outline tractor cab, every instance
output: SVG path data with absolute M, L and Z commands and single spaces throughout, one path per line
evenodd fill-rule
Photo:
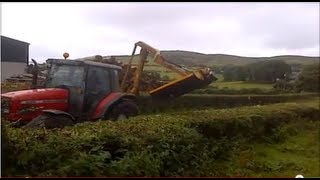
M 81 119 L 85 118 L 89 118 L 99 103 L 108 95 L 112 93 L 120 92 L 119 83 L 119 72 L 121 69 L 121 67 L 114 65 L 101 63 L 90 61 L 71 60 L 57 59 L 48 59 L 47 62 L 49 69 L 46 80 L 44 83 L 44 88 L 60 88 L 65 89 L 69 91 L 69 108 L 68 113 L 77 118 L 81 117 Z
M 119 75 L 122 68 L 116 65 L 83 60 L 47 59 L 48 71 L 45 81 L 40 85 L 33 89 L 10 92 L 1 94 L 2 99 L 1 104 L 3 117 L 9 121 L 14 122 L 14 126 L 37 127 L 41 126 L 49 128 L 62 127 L 85 121 L 96 120 L 100 119 L 111 120 L 126 119 L 132 116 L 136 116 L 139 111 L 135 101 L 135 96 L 130 94 L 124 93 L 120 90 L 119 83 Z

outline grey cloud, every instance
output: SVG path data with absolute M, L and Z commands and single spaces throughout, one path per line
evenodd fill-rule
M 261 38 L 261 43 L 263 47 L 272 48 L 279 48 L 291 50 L 316 47 L 319 43 L 319 8 L 316 4 L 308 3 L 304 3 L 300 4 L 296 3 L 288 3 L 284 4 L 280 3 L 279 5 L 260 6 L 259 8 L 253 16 L 245 16 L 242 20 L 244 29 L 243 31 L 246 36 L 251 36 L 255 38 Z
M 205 20 L 209 23 L 213 19 L 219 17 L 227 17 L 239 21 L 242 28 L 238 31 L 246 43 L 261 41 L 261 47 L 266 47 L 290 49 L 295 49 L 313 47 L 319 43 L 319 17 L 315 16 L 315 13 L 319 13 L 318 7 L 313 3 L 273 3 L 275 4 L 267 3 L 140 3 L 118 4 L 101 4 L 90 9 L 86 12 L 87 21 L 94 24 L 102 26 L 112 26 L 127 31 L 132 37 L 144 37 L 141 39 L 149 39 L 152 41 L 159 41 L 163 44 L 170 44 L 174 46 L 186 47 L 187 43 L 199 46 L 205 46 L 205 44 L 219 46 L 207 41 L 215 40 L 223 44 L 223 39 L 220 34 L 196 34 L 191 32 L 183 26 L 183 22 L 196 19 L 201 20 Z M 223 37 L 228 39 L 228 33 Z
M 92 26 L 92 30 L 98 27 L 111 27 L 111 29 L 122 33 L 112 36 L 103 34 L 92 34 L 92 31 L 83 34 L 79 39 L 79 43 L 81 38 L 92 39 L 87 45 L 75 45 L 74 51 L 82 51 L 76 54 L 95 53 L 108 53 L 127 54 L 131 53 L 133 43 L 139 40 L 143 40 L 161 50 L 185 50 L 196 51 L 204 53 L 237 52 L 243 52 L 243 54 L 234 54 L 239 55 L 253 54 L 252 49 L 264 49 L 271 52 L 279 52 L 284 49 L 288 52 L 301 53 L 302 56 L 306 49 L 316 49 L 308 52 L 310 54 L 319 54 L 319 50 L 313 47 L 319 47 L 319 3 L 133 3 L 114 3 L 84 3 L 62 4 L 63 8 L 67 6 L 70 10 L 70 14 L 76 14 L 75 19 L 79 24 L 72 26 L 72 21 L 69 28 L 82 28 L 77 26 L 84 25 L 88 30 Z M 34 47 L 34 51 L 35 56 L 56 56 L 56 54 L 40 47 Z M 236 24 L 236 28 L 231 30 L 226 26 L 218 23 L 228 21 Z M 209 27 L 207 31 L 202 31 L 202 26 L 211 23 L 217 26 Z M 263 56 L 263 50 L 258 52 Z M 89 49 L 86 51 L 82 49 Z
M 34 59 L 39 62 L 44 62 L 49 58 L 60 58 L 62 57 L 62 53 L 58 54 L 58 53 L 52 50 L 48 47 L 46 47 L 42 45 L 34 44 L 30 44 L 30 48 L 29 46 L 30 52 L 30 58 Z
M 123 4 L 103 3 L 105 4 L 96 5 L 88 8 L 87 12 L 85 13 L 88 22 L 99 25 L 103 25 L 110 24 L 119 27 L 123 28 L 127 28 L 131 30 L 139 29 L 147 27 L 169 27 L 175 25 L 181 21 L 186 20 L 191 17 L 198 17 L 199 19 L 208 18 L 218 15 L 226 15 L 230 14 L 238 8 L 240 7 L 239 4 L 219 3 L 137 3 Z M 218 5 L 225 7 L 227 11 L 226 11 Z

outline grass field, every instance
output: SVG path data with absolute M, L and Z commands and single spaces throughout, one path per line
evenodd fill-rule
M 319 123 L 311 122 L 299 124 L 300 128 L 296 134 L 289 137 L 283 142 L 272 144 L 264 142 L 263 143 L 243 144 L 239 146 L 237 150 L 233 152 L 230 159 L 225 161 L 220 161 L 216 166 L 224 167 L 225 168 L 222 173 L 230 176 L 253 177 L 289 177 L 293 178 L 299 174 L 305 177 L 319 177 L 320 173 L 319 148 L 320 144 L 319 139 L 319 128 L 318 130 Z
M 319 169 L 320 165 L 319 156 L 319 137 L 319 130 L 317 127 L 320 125 L 316 123 L 304 123 L 300 129 L 297 135 L 290 137 L 284 142 L 277 144 L 273 146 L 268 146 L 269 144 L 255 144 L 250 148 L 255 150 L 251 153 L 253 153 L 256 164 L 264 165 L 268 167 L 263 172 L 259 173 L 253 173 L 253 176 L 257 175 L 266 176 L 291 177 L 300 174 L 306 177 L 319 177 L 320 173 Z M 271 169 L 271 172 L 268 170 Z
M 234 90 L 244 89 L 257 88 L 261 89 L 268 90 L 273 88 L 273 84 L 267 84 L 257 83 L 253 83 L 242 81 L 236 81 L 228 82 L 218 81 L 211 84 L 211 86 L 214 86 L 222 89 L 223 88 L 236 89 Z
M 228 160 L 220 161 L 219 164 L 213 164 L 226 168 L 221 172 L 231 176 L 252 177 L 277 177 L 292 178 L 299 174 L 305 177 L 320 177 L 320 140 L 319 142 L 320 136 L 319 131 L 320 121 L 315 119 L 315 121 L 295 122 L 289 124 L 282 127 L 284 129 L 288 129 L 292 130 L 290 134 L 286 136 L 283 140 L 277 143 L 264 142 L 248 144 L 240 144 L 238 148 L 233 153 Z M 293 102 L 303 106 L 320 108 L 318 106 L 320 98 L 316 97 L 308 100 L 297 100 Z
M 258 89 L 268 90 L 273 88 L 273 84 L 261 83 L 250 82 L 242 81 L 224 81 L 223 75 L 221 74 L 215 74 L 215 75 L 218 79 L 218 80 L 214 82 L 209 86 L 214 86 L 221 89 L 224 88 L 234 89 L 236 90 L 243 89 L 260 88 Z

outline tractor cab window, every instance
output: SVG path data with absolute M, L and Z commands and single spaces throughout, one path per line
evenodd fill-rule
M 108 69 L 97 67 L 89 67 L 89 69 L 87 79 L 87 89 L 88 93 L 101 94 L 107 94 L 111 92 L 111 88 L 110 84 L 111 80 L 110 73 Z
M 83 87 L 84 67 L 80 66 L 65 65 L 53 64 L 52 65 L 50 72 L 48 76 L 47 85 L 47 87 L 55 87 L 62 86 Z
M 91 66 L 88 68 L 88 72 L 86 82 L 85 98 L 84 113 L 88 113 L 92 112 L 99 102 L 105 97 L 112 91 L 111 86 L 111 75 L 108 69 L 97 67 Z
M 113 77 L 114 75 L 113 82 L 114 80 L 113 85 L 115 87 L 113 87 L 115 91 L 119 90 L 120 86 L 121 81 L 120 83 L 119 72 L 119 70 L 113 70 Z

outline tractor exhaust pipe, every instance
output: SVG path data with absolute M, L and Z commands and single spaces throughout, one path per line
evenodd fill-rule
M 36 82 L 38 82 L 38 78 L 39 70 L 38 63 L 33 59 L 31 59 L 34 64 L 34 65 L 31 70 L 31 74 L 33 75 L 32 80 L 31 88 L 33 89 L 37 88 L 38 83 Z

